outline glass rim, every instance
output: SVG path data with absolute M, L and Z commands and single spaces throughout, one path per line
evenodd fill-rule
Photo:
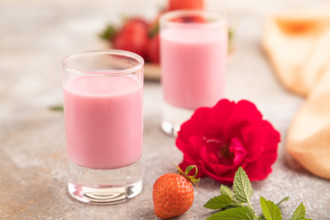
M 192 25 L 211 26 L 226 23 L 227 21 L 227 14 L 223 12 L 214 11 L 210 10 L 206 10 L 186 9 L 182 9 L 178 10 L 175 10 L 167 12 L 164 13 L 160 18 L 160 23 L 161 25 L 167 23 L 165 24 L 176 25 Z M 203 15 L 215 18 L 215 20 L 206 22 L 204 23 L 193 23 L 195 22 L 187 23 L 180 23 L 173 21 L 169 20 L 176 17 L 182 16 L 184 15 Z
M 139 55 L 135 53 L 123 50 L 111 49 L 107 49 L 109 50 L 90 50 L 73 53 L 64 57 L 61 63 L 64 70 L 68 72 L 81 75 L 92 76 L 117 76 L 130 74 L 135 72 L 143 68 L 144 63 L 144 59 Z M 68 63 L 69 60 L 72 59 L 83 56 L 89 56 L 91 55 L 118 55 L 127 57 L 135 59 L 138 63 L 135 66 L 119 70 L 111 70 L 111 69 L 105 70 L 94 70 L 88 71 L 70 66 Z M 110 70 L 112 71 L 110 73 L 109 70 Z

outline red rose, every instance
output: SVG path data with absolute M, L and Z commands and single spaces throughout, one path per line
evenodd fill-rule
M 176 140 L 176 145 L 184 154 L 182 163 L 178 166 L 183 170 L 190 165 L 197 165 L 198 169 L 199 177 L 208 176 L 221 183 L 228 184 L 233 183 L 235 173 L 240 166 L 244 169 L 251 181 L 263 180 L 272 171 L 271 166 L 276 160 L 277 156 L 277 147 L 280 140 L 280 135 L 268 121 L 262 119 L 262 115 L 253 103 L 243 100 L 236 103 L 223 98 L 214 107 L 210 108 L 204 107 L 197 109 L 189 120 L 182 124 Z

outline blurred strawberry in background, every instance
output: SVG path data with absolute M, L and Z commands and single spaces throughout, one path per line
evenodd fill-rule
M 153 63 L 159 64 L 160 62 L 160 55 L 159 57 L 160 51 L 159 38 L 159 34 L 157 33 L 158 34 L 150 39 L 149 40 L 147 47 L 147 60 Z
M 113 48 L 117 49 L 126 50 L 133 52 L 138 54 L 144 58 L 146 57 L 146 48 L 148 41 L 148 25 L 146 21 L 141 18 L 132 18 L 127 21 L 121 29 L 116 35 L 113 40 Z
M 168 11 L 182 9 L 204 9 L 204 0 L 169 0 L 167 7 L 163 10 L 159 12 L 155 19 L 151 21 L 147 21 L 141 17 L 135 17 L 127 19 L 124 21 L 121 27 L 116 27 L 112 25 L 107 26 L 103 32 L 98 36 L 110 43 L 112 48 L 130 51 L 138 54 L 144 58 L 146 62 L 150 62 L 154 63 L 159 64 L 160 60 L 159 53 L 160 55 L 159 34 L 159 17 L 164 13 Z M 192 17 L 177 22 L 204 22 L 203 18 Z
M 204 9 L 204 1 L 202 0 L 169 0 L 169 10 L 187 9 Z
M 148 41 L 148 23 L 144 19 L 136 17 L 138 18 L 131 18 L 126 20 L 121 28 L 117 28 L 112 25 L 108 25 L 105 29 L 99 36 L 101 38 L 112 43 L 112 47 L 115 49 L 127 50 L 138 54 L 144 58 L 146 57 L 146 49 Z

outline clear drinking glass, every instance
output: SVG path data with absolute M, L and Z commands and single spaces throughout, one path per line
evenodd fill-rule
M 140 161 L 142 153 L 142 140 L 143 128 L 142 113 L 143 91 L 143 69 L 144 61 L 140 56 L 126 51 L 116 50 L 108 50 L 106 51 L 91 51 L 74 54 L 65 58 L 62 64 L 64 70 L 62 75 L 66 132 L 67 150 L 69 165 L 69 173 L 68 190 L 71 196 L 82 202 L 98 204 L 107 204 L 120 202 L 138 195 L 142 189 L 142 173 Z
M 183 122 L 189 119 L 194 110 L 199 107 L 210 107 L 216 104 L 218 100 L 224 97 L 224 92 L 226 73 L 227 60 L 228 30 L 226 16 L 220 13 L 202 10 L 180 10 L 166 13 L 160 17 L 161 72 L 162 71 L 161 79 L 164 99 L 162 117 L 162 128 L 166 133 L 175 135 Z

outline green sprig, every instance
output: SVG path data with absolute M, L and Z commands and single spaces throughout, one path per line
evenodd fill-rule
M 281 211 L 279 207 L 282 203 L 289 200 L 289 197 L 285 197 L 279 202 L 275 204 L 273 201 L 267 200 L 263 197 L 260 197 L 260 202 L 262 213 L 258 216 L 253 209 L 251 202 L 251 198 L 253 193 L 253 189 L 250 181 L 244 170 L 240 167 L 235 174 L 233 185 L 233 192 L 226 185 L 221 185 L 220 190 L 220 195 L 212 198 L 208 200 L 204 207 L 210 209 L 214 210 L 218 210 L 218 212 L 208 217 L 207 220 L 282 220 L 282 215 Z M 305 208 L 302 202 L 295 211 L 292 216 L 291 220 L 312 220 L 305 218 Z
M 197 187 L 196 183 L 200 181 L 200 178 L 196 179 L 196 177 L 198 173 L 198 169 L 196 165 L 191 165 L 187 167 L 186 168 L 184 173 L 181 168 L 178 166 L 176 166 L 178 170 L 178 172 L 190 181 Z M 194 170 L 192 169 L 195 169 L 195 172 L 193 176 L 189 175 L 190 171 Z

